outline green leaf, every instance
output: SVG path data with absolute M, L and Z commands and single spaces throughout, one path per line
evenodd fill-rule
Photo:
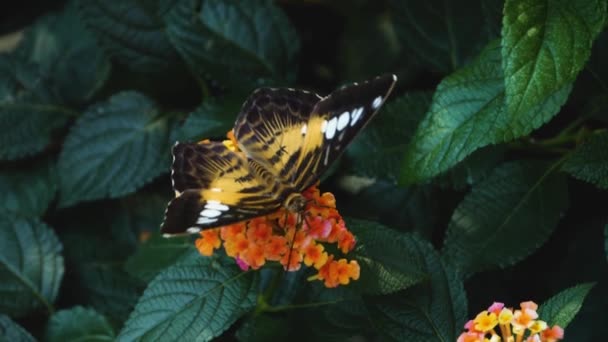
M 475 151 L 442 175 L 436 178 L 434 182 L 440 186 L 445 187 L 449 187 L 458 190 L 464 189 L 468 186 L 472 186 L 481 180 L 485 179 L 497 165 L 504 159 L 505 153 L 505 146 L 499 145 L 494 145 L 481 148 Z
M 595 135 L 590 138 L 570 155 L 563 165 L 561 169 L 578 179 L 586 181 L 593 184 L 602 189 L 608 189 L 608 133 L 604 132 Z
M 442 215 L 437 215 L 440 209 L 439 204 L 436 200 L 437 193 L 436 189 L 429 185 L 402 187 L 388 182 L 365 179 L 354 179 L 345 177 L 339 183 L 347 190 L 358 182 L 368 186 L 360 191 L 351 191 L 356 189 L 351 189 L 349 196 L 340 196 L 339 201 L 342 215 L 374 221 L 390 227 L 398 227 L 409 232 L 416 232 L 425 237 L 430 237 L 433 231 L 439 223 L 438 218 Z
M 220 101 L 213 99 L 208 99 L 192 112 L 188 116 L 184 123 L 176 127 L 172 132 L 171 137 L 171 141 L 198 141 L 215 137 L 224 137 L 228 131 L 233 128 L 235 118 L 240 109 L 242 100 L 227 99 Z
M 33 217 L 42 216 L 55 196 L 57 189 L 56 176 L 54 166 L 50 163 L 39 163 L 28 170 L 10 169 L 6 171 L 0 172 L 0 213 L 6 214 L 10 213 L 16 216 Z
M 79 11 L 87 26 L 91 29 L 114 60 L 136 72 L 145 73 L 161 73 L 165 71 L 172 70 L 179 61 L 179 57 L 172 45 L 165 34 L 161 8 L 158 12 L 148 10 L 139 1 L 131 0 L 118 2 L 111 5 L 104 1 L 98 0 L 79 2 Z
M 236 333 L 236 336 L 239 341 L 250 342 L 281 341 L 285 341 L 288 337 L 290 330 L 287 319 L 284 315 L 271 315 L 264 314 L 255 316 L 249 320 L 245 321 Z
M 222 82 L 235 87 L 242 87 L 260 78 L 270 78 L 284 81 L 294 77 L 296 55 L 299 50 L 299 41 L 295 30 L 283 12 L 269 0 L 246 1 L 230 0 L 209 0 L 201 2 L 197 0 L 186 0 L 178 2 L 167 16 L 167 34 L 180 54 L 193 70 L 202 77 L 208 75 Z
M 66 9 L 58 14 L 53 14 L 42 17 L 27 32 L 16 52 L 20 56 L 29 61 L 38 63 L 43 74 L 48 76 L 53 86 L 52 91 L 61 102 L 78 105 L 85 103 L 104 84 L 110 73 L 110 63 L 102 50 L 98 47 L 92 34 L 87 30 L 77 14 L 74 6 L 68 5 Z
M 115 338 L 114 330 L 104 316 L 91 309 L 78 306 L 70 309 L 60 311 L 54 314 L 50 319 L 47 327 L 46 336 L 46 340 L 50 342 L 79 341 L 90 341 L 94 342 L 109 341 L 113 341 Z
M 64 245 L 66 263 L 70 265 L 71 272 L 64 283 L 64 292 L 72 294 L 76 303 L 89 306 L 102 313 L 118 327 L 122 325 L 132 310 L 145 286 L 142 282 L 126 273 L 123 269 L 125 260 L 135 250 L 130 241 L 126 241 L 116 236 L 118 230 L 128 231 L 138 222 L 131 222 L 128 213 L 118 205 L 96 204 L 90 207 L 80 206 L 76 209 L 71 210 L 66 214 L 72 221 L 62 224 L 62 230 L 61 239 Z M 99 216 L 99 212 L 106 213 Z
M 417 62 L 426 65 L 433 70 L 437 70 L 445 72 L 456 69 L 477 53 L 487 43 L 491 40 L 498 37 L 499 32 L 502 1 L 498 0 L 470 0 L 454 2 L 449 1 L 435 0 L 421 2 L 413 0 L 392 0 L 389 7 L 394 18 L 395 31 L 402 42 L 403 46 L 407 48 L 418 58 Z
M 343 80 L 364 80 L 385 73 L 389 70 L 395 71 L 399 69 L 399 83 L 406 83 L 410 73 L 418 72 L 419 66 L 412 63 L 404 63 L 404 60 L 408 60 L 409 55 L 404 55 L 404 49 L 395 31 L 396 24 L 391 17 L 386 15 L 385 9 L 370 2 L 357 2 L 348 7 L 348 14 L 343 17 L 346 22 L 343 27 L 336 51 L 336 59 L 341 62 L 336 65 L 337 72 Z M 308 65 L 311 69 L 315 67 L 315 62 L 303 64 Z
M 405 148 L 416 128 L 426 112 L 431 102 L 431 94 L 424 92 L 408 93 L 388 103 L 382 111 L 347 149 L 347 155 L 353 159 L 353 172 L 358 175 L 382 178 L 395 183 L 399 177 L 399 173 L 403 160 L 397 157 Z
M 22 61 L 17 56 L 0 55 L 0 159 L 6 159 L 11 160 L 27 156 L 42 151 L 51 141 L 57 130 L 64 126 L 70 116 L 76 115 L 67 108 L 56 105 L 57 99 L 51 94 L 49 81 L 41 73 L 39 65 Z
M 64 271 L 63 258 L 61 254 L 62 246 L 55 234 L 47 225 L 37 219 L 29 219 L 12 217 L 3 215 L 0 220 L 0 312 L 15 316 L 21 316 L 43 307 L 48 311 L 52 313 L 52 305 L 57 295 Z
M 77 292 L 78 303 L 82 303 L 94 308 L 105 315 L 119 326 L 123 324 L 132 310 L 135 306 L 142 292 L 145 285 L 122 270 L 120 265 L 113 265 L 105 261 L 91 261 L 77 265 L 74 277 L 77 287 L 72 291 Z
M 90 107 L 71 129 L 66 139 L 58 164 L 60 179 L 60 205 L 65 207 L 80 201 L 122 196 L 135 191 L 168 168 L 168 147 L 166 143 L 168 136 L 167 120 L 160 116 L 153 102 L 141 94 L 133 92 L 124 92 L 113 96 L 106 102 Z
M 462 330 L 467 312 L 467 303 L 463 283 L 452 268 L 448 268 L 442 262 L 438 254 L 428 242 L 417 239 L 415 245 L 416 253 L 424 257 L 425 269 L 431 278 L 412 287 L 394 294 L 366 299 L 370 318 L 378 333 L 382 334 L 383 340 L 394 341 L 455 341 Z
M 519 113 L 526 112 L 544 102 L 555 93 L 574 81 L 579 72 L 584 66 L 590 54 L 593 41 L 602 30 L 606 15 L 606 0 L 577 1 L 557 0 L 542 1 L 524 0 L 507 0 L 504 9 L 502 36 L 502 51 L 505 79 L 507 108 L 509 113 Z
M 36 340 L 33 336 L 19 325 L 13 321 L 7 316 L 3 314 L 0 314 L 0 342 L 35 342 Z
M 125 325 L 119 336 L 117 341 L 141 340 L 145 341 L 164 340 L 187 340 L 208 341 L 218 336 L 229 327 L 247 310 L 251 309 L 251 295 L 255 293 L 254 274 L 243 272 L 234 264 L 234 260 L 226 258 L 204 258 L 195 250 L 191 255 L 158 275 L 149 285 Z
M 467 275 L 496 267 L 505 267 L 523 259 L 543 244 L 552 233 L 568 205 L 567 183 L 564 177 L 555 171 L 556 163 L 548 169 L 543 163 L 518 161 L 504 164 L 495 169 L 489 177 L 476 185 L 455 210 L 450 222 L 443 247 L 443 257 Z
M 178 260 L 193 250 L 193 245 L 190 240 L 178 237 L 174 238 L 164 238 L 155 233 L 149 240 L 141 244 L 135 254 L 130 257 L 125 264 L 125 270 L 130 274 L 145 282 L 152 280 L 159 272 L 175 263 Z
M 369 294 L 386 294 L 402 290 L 418 283 L 427 276 L 425 272 L 424 256 L 416 246 L 421 242 L 414 235 L 397 232 L 376 223 L 361 220 L 349 219 L 347 226 L 357 238 L 356 248 L 348 254 L 348 258 L 357 260 L 361 268 L 360 279 L 352 284 L 362 293 Z
M 569 288 L 561 292 L 550 298 L 541 305 L 538 312 L 539 314 L 539 318 L 547 322 L 549 326 L 558 325 L 563 328 L 566 328 L 580 310 L 587 295 L 596 283 L 586 283 Z
M 555 115 L 566 100 L 571 87 L 568 83 L 536 106 L 517 113 L 510 113 L 505 109 L 504 96 L 504 83 L 501 66 L 500 47 L 496 41 L 489 45 L 472 64 L 457 71 L 443 80 L 437 88 L 429 111 L 419 126 L 407 150 L 400 180 L 405 184 L 423 181 L 444 172 L 481 147 L 511 140 L 529 133 Z

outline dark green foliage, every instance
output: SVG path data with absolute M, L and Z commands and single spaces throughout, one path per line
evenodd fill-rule
M 530 299 L 540 304 L 540 318 L 566 328 L 566 340 L 592 341 L 604 338 L 592 329 L 603 324 L 608 306 L 608 137 L 607 0 L 326 1 L 218 0 L 67 0 L 43 5 L 40 11 L 15 14 L 22 27 L 0 27 L 0 341 L 221 340 L 257 341 L 282 340 L 456 341 L 465 321 L 499 300 L 512 307 Z M 310 267 L 287 273 L 271 264 L 258 271 L 243 271 L 221 251 L 207 258 L 197 252 L 193 237 L 164 238 L 158 233 L 166 204 L 173 196 L 170 179 L 171 147 L 177 142 L 225 138 L 249 93 L 259 86 L 304 88 L 325 95 L 338 86 L 392 72 L 400 79 L 381 111 L 322 178 L 321 190 L 334 192 L 340 212 L 357 240 L 356 248 L 344 257 L 361 265 L 360 279 L 331 290 L 308 278 L 317 272 Z M 15 30 L 23 33 L 15 46 L 4 35 Z
M 113 329 L 108 322 L 105 317 L 101 315 L 94 310 L 81 307 L 74 307 L 74 308 L 63 310 L 56 313 L 50 318 L 47 329 L 46 336 L 46 340 L 51 342 L 72 341 L 84 340 L 97 342 L 113 340 L 115 336 Z

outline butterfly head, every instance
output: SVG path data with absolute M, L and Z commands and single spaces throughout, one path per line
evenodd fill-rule
M 293 213 L 299 213 L 303 212 L 305 208 L 307 203 L 307 199 L 300 193 L 295 193 L 288 195 L 283 204 L 283 206 L 289 211 Z

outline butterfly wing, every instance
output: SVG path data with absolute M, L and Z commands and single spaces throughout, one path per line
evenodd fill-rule
M 282 89 L 260 88 L 253 93 L 244 104 L 235 124 L 234 133 L 240 149 L 274 173 L 286 184 L 292 183 L 283 177 L 289 170 L 293 170 L 300 155 L 305 138 L 305 127 L 314 106 L 320 101 L 321 97 L 313 93 L 294 89 Z
M 390 94 L 396 81 L 396 75 L 383 75 L 369 81 L 345 86 L 333 92 L 315 105 L 307 121 L 305 138 L 302 145 L 302 151 L 294 169 L 288 172 L 293 172 L 292 182 L 297 189 L 303 190 L 315 183 L 321 175 L 341 154 L 353 139 L 378 111 Z
M 231 151 L 223 143 L 217 142 L 190 144 L 177 143 L 173 149 L 172 181 L 177 196 L 169 203 L 161 229 L 162 233 L 169 235 L 195 232 L 201 229 L 214 228 L 269 213 L 278 209 L 282 205 L 277 196 L 280 191 L 281 184 L 276 182 L 273 175 L 255 161 L 238 152 Z

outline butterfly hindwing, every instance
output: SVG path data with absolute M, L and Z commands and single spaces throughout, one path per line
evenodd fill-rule
M 295 178 L 294 185 L 299 189 L 304 189 L 315 183 L 321 175 L 340 155 L 354 138 L 378 111 L 392 90 L 397 78 L 393 75 L 383 75 L 367 82 L 357 83 L 340 88 L 318 102 L 313 109 L 309 117 L 306 128 L 306 134 L 301 155 L 294 170 Z
M 220 142 L 208 142 L 197 144 L 176 144 L 173 150 L 174 159 L 172 175 L 176 197 L 168 205 L 161 231 L 166 234 L 178 234 L 201 229 L 220 226 L 259 216 L 278 209 L 282 203 L 276 194 L 281 192 L 280 185 L 274 181 L 273 175 L 258 164 L 241 153 L 232 151 Z

